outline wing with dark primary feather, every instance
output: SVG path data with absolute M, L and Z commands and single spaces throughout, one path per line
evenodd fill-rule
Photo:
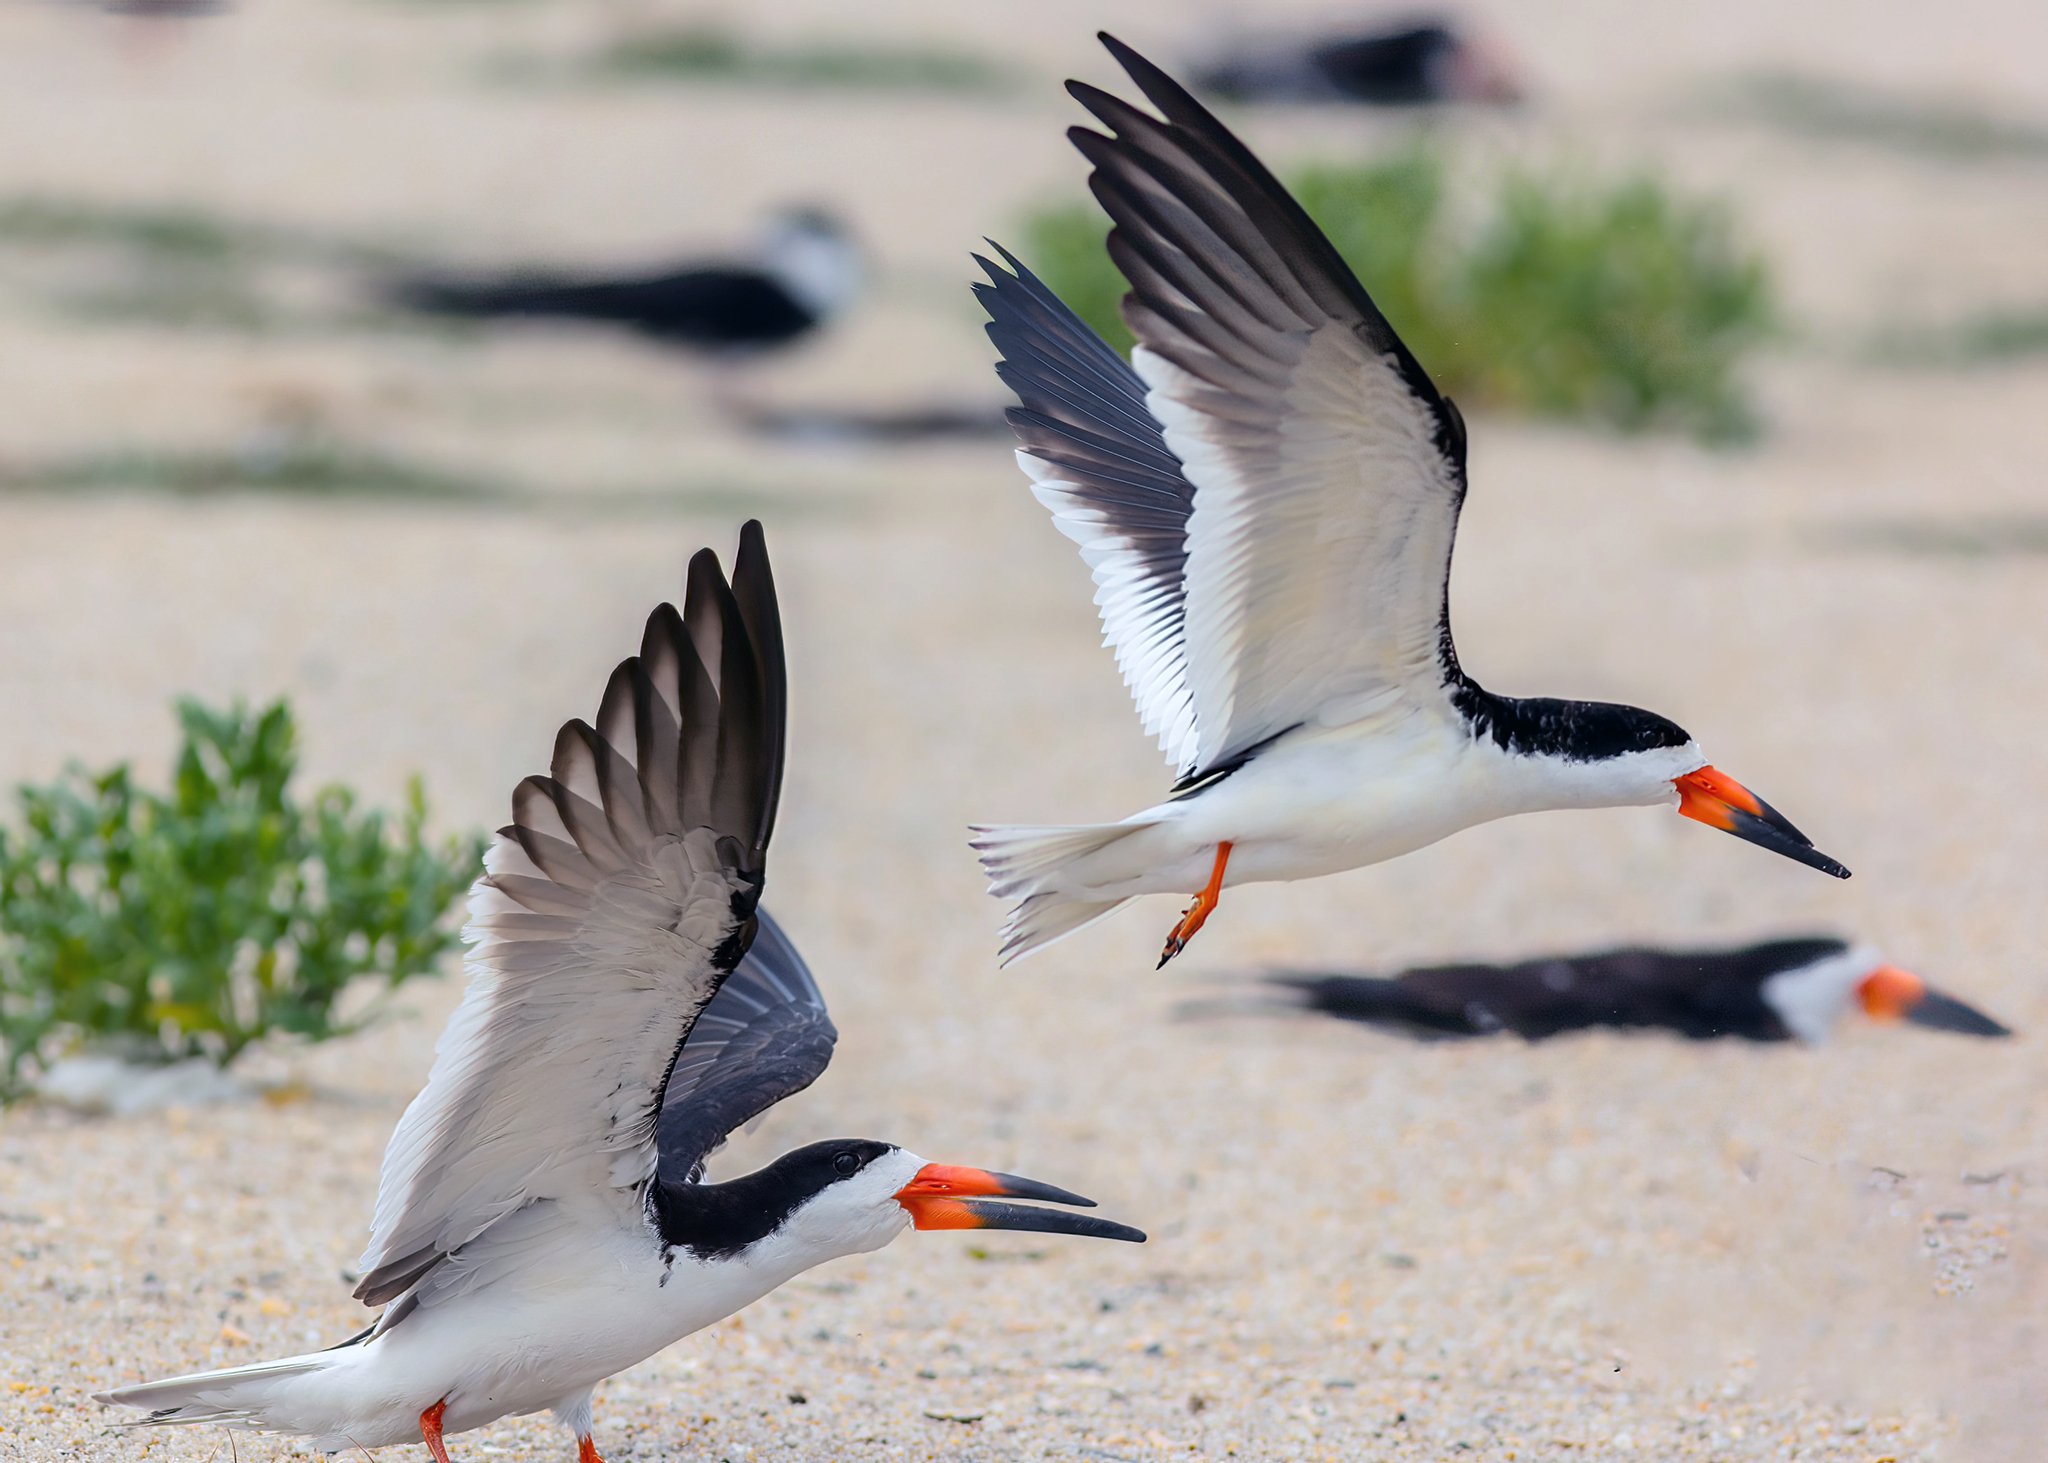
M 758 931 L 750 951 L 697 1019 L 679 1053 L 670 1076 L 657 1131 L 660 1183 L 698 1182 L 705 1162 L 731 1133 L 816 1080 L 829 1065 L 837 1034 L 821 994 L 800 954 L 764 908 L 757 909 Z
M 1188 781 L 1225 766 L 1265 740 L 1309 720 L 1331 726 L 1400 707 L 1454 715 L 1443 688 L 1459 682 L 1444 594 L 1464 485 L 1465 428 L 1327 239 L 1253 154 L 1175 81 L 1107 35 L 1103 41 L 1162 115 L 1157 118 L 1087 84 L 1068 88 L 1114 135 L 1075 128 L 1068 135 L 1095 167 L 1089 185 L 1113 221 L 1109 251 L 1131 286 L 1122 311 L 1138 342 L 1131 358 L 1157 438 L 1130 421 L 1129 384 L 1030 289 L 996 281 L 1019 305 L 993 329 L 1026 404 L 1018 427 L 1028 470 L 1097 573 L 1105 623 L 1144 715 Z
M 514 823 L 499 832 L 471 901 L 470 985 L 440 1042 L 431 1078 L 402 1119 L 386 1152 L 373 1230 L 356 1295 L 370 1305 L 393 1299 L 496 1223 L 536 1201 L 644 1183 L 657 1169 L 656 1129 L 671 1068 L 694 1022 L 750 948 L 781 778 L 786 690 L 779 616 L 760 526 L 743 527 L 730 587 L 708 549 L 692 559 L 683 614 L 664 604 L 649 619 L 639 655 L 620 664 L 608 684 L 595 726 L 572 720 L 557 737 L 550 776 L 528 778 L 514 791 Z
M 997 373 L 1021 400 L 1006 416 L 1020 444 L 1019 460 L 1061 532 L 1077 542 L 1093 574 L 1104 630 L 1145 727 L 1176 766 L 1185 767 L 1193 753 L 1195 721 L 1186 669 L 1184 576 L 1187 520 L 1196 496 L 1146 404 L 1146 384 L 1116 352 L 1007 250 L 995 245 L 1013 274 L 976 255 L 990 282 L 974 285 L 975 296 L 991 316 L 986 332 L 1002 354 Z

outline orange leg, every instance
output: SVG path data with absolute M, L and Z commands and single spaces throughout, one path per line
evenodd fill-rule
M 578 1438 L 579 1450 L 577 1463 L 604 1463 L 597 1451 L 592 1437 L 586 1434 Z
M 1218 844 L 1210 881 L 1186 911 L 1167 939 L 1158 967 L 1162 967 L 1181 952 L 1217 906 L 1228 860 L 1233 845 L 1229 841 Z
M 451 1463 L 442 1438 L 442 1420 L 448 1403 L 444 1397 L 420 1415 L 420 1425 L 424 1441 L 435 1463 Z

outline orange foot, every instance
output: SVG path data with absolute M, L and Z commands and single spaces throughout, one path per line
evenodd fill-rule
M 1196 897 L 1168 937 L 1157 968 L 1161 968 L 1183 950 L 1219 903 L 1222 884 L 1232 845 L 1229 841 L 1218 844 L 1211 877 L 1208 884 Z
M 451 1463 L 443 1441 L 442 1420 L 448 1403 L 444 1397 L 420 1415 L 420 1425 L 424 1441 L 435 1463 Z
M 597 1451 L 592 1436 L 586 1434 L 579 1437 L 578 1442 L 579 1446 L 578 1463 L 604 1463 Z

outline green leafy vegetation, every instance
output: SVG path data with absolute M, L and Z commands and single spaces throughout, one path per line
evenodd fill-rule
M 723 517 L 773 514 L 783 517 L 833 516 L 862 513 L 864 500 L 842 475 L 795 484 L 785 475 L 762 481 L 717 476 L 664 482 L 564 488 L 439 467 L 325 436 L 262 432 L 235 448 L 184 450 L 119 447 L 84 451 L 37 461 L 0 462 L 0 493 L 156 493 L 195 498 L 240 494 L 470 506 L 494 511 L 559 512 L 587 520 L 594 516 L 665 518 L 679 515 Z
M 1715 205 L 1681 199 L 1647 176 L 1607 185 L 1519 171 L 1503 177 L 1476 225 L 1457 228 L 1446 210 L 1446 169 L 1441 156 L 1419 147 L 1366 167 L 1312 166 L 1289 176 L 1288 184 L 1440 387 L 1463 402 L 1604 425 L 1622 431 L 1681 430 L 1715 441 L 1740 439 L 1755 429 L 1736 377 L 1742 358 L 1769 335 L 1773 314 L 1764 266 L 1736 243 L 1726 213 Z M 1131 340 L 1115 310 L 1126 287 L 1102 246 L 1107 221 L 1089 206 L 1042 211 L 1025 224 L 1026 261 L 1104 337 L 1125 351 Z
M 293 327 L 394 326 L 407 317 L 350 303 L 360 289 L 358 275 L 397 268 L 402 256 L 380 245 L 221 216 L 195 207 L 128 205 L 46 195 L 0 197 L 0 282 L 25 288 L 73 317 L 172 327 L 264 332 Z
M 1444 165 L 1435 153 L 1415 147 L 1363 168 L 1313 164 L 1289 175 L 1288 186 L 1358 276 L 1417 358 L 1434 369 L 1440 360 L 1448 371 L 1463 359 L 1459 328 L 1461 311 L 1452 308 L 1442 263 L 1432 249 L 1440 230 L 1446 182 Z
M 750 43 L 723 27 L 699 24 L 681 28 L 642 31 L 619 39 L 597 55 L 595 70 L 619 78 L 751 84 L 799 89 L 878 90 L 983 93 L 1008 90 L 1012 84 L 1010 73 L 980 58 L 959 52 L 924 48 L 897 48 L 828 42 L 776 45 Z
M 380 263 L 396 257 L 389 250 L 371 243 L 330 237 L 292 228 L 224 216 L 191 205 L 131 205 L 44 194 L 23 194 L 0 199 L 0 244 L 19 247 L 120 246 L 158 259 L 214 262 L 265 257 L 285 257 L 314 261 Z
M 1792 132 L 1822 139 L 1854 142 L 1952 160 L 2048 157 L 2048 129 L 1995 116 L 1963 104 L 1897 94 L 1822 77 L 1772 71 L 1744 78 L 1731 89 L 1732 109 Z
M 269 247 L 274 241 L 274 232 L 235 224 L 192 208 L 103 205 L 76 200 L 30 195 L 0 201 L 0 239 L 14 244 L 71 245 L 82 243 L 116 243 L 159 255 L 191 259 L 216 260 L 255 248 Z
M 1076 204 L 1039 211 L 1025 220 L 1022 258 L 1061 299 L 1120 353 L 1128 356 L 1135 340 L 1122 319 L 1117 306 L 1129 287 L 1105 251 L 1107 220 L 1093 205 Z
M 415 778 L 401 816 L 359 811 L 349 789 L 329 785 L 301 804 L 289 790 L 296 764 L 294 723 L 287 704 L 213 711 L 188 698 L 176 708 L 184 737 L 168 791 L 141 788 L 125 763 L 96 774 L 74 766 L 53 784 L 18 788 L 19 828 L 0 827 L 0 1041 L 5 1057 L 0 1096 L 21 1096 L 37 1070 L 70 1051 L 95 1048 L 145 1062 L 205 1055 L 224 1067 L 251 1043 L 275 1034 L 320 1042 L 374 1021 L 403 982 L 431 972 L 458 940 L 445 916 L 481 870 L 482 839 L 426 840 L 426 802 Z M 346 1018 L 336 1008 L 345 988 L 363 976 L 381 983 L 379 996 Z
M 1952 324 L 1939 326 L 1896 327 L 1880 334 L 1871 346 L 1870 355 L 1881 364 L 1964 368 L 2025 360 L 2048 354 L 2048 308 L 1988 310 Z
M 1908 518 L 1888 517 L 1859 518 L 1807 525 L 1799 535 L 1806 545 L 1819 551 L 1877 553 L 1911 557 L 1962 559 L 2037 557 L 2048 553 L 2048 516 L 2025 513 L 1987 513 Z
M 287 436 L 275 441 L 263 433 L 238 450 L 181 451 L 134 449 L 95 451 L 39 463 L 0 466 L 0 489 L 77 492 L 143 490 L 193 497 L 252 491 L 322 497 L 384 497 L 415 501 L 509 500 L 527 496 L 523 488 L 418 464 L 375 451 L 315 438 Z
M 1722 441 L 1749 435 L 1755 428 L 1734 380 L 1739 359 L 1766 334 L 1770 314 L 1762 265 L 1733 246 L 1724 217 L 1714 208 L 1680 202 L 1647 178 L 1609 189 L 1552 189 L 1521 175 L 1508 180 L 1497 219 L 1463 263 L 1467 338 L 1473 342 L 1465 364 L 1476 398 L 1544 415 L 1601 421 L 1628 432 L 1670 426 Z

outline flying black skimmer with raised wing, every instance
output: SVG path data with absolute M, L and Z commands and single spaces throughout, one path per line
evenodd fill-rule
M 1773 940 L 1743 947 L 1684 950 L 1636 947 L 1502 964 L 1459 964 L 1412 969 L 1390 978 L 1319 972 L 1289 972 L 1268 977 L 1263 994 L 1241 1000 L 1189 1002 L 1182 1013 L 1193 1016 L 1269 1010 L 1307 1011 L 1388 1028 L 1426 1039 L 1475 1037 L 1510 1032 L 1532 1041 L 1592 1027 L 1665 1030 L 1696 1040 L 1730 1037 L 1759 1042 L 1797 1040 L 1816 1045 L 1853 1014 L 1986 1038 L 2009 1036 L 2010 1028 L 1899 967 L 1887 964 L 1876 949 L 1830 936 Z
M 752 260 L 690 264 L 677 269 L 583 278 L 525 273 L 494 279 L 423 277 L 404 282 L 391 291 L 395 302 L 422 312 L 476 318 L 556 317 L 622 325 L 664 343 L 728 355 L 757 354 L 793 343 L 843 311 L 859 291 L 864 271 L 858 247 L 837 219 L 817 209 L 790 210 L 774 217 Z
M 1023 403 L 1010 414 L 1035 491 L 1092 569 L 1104 627 L 1144 722 L 1180 773 L 1170 799 L 1112 825 L 976 827 L 974 843 L 995 895 L 1016 901 L 1001 940 L 1005 964 L 1081 928 L 1143 893 L 1197 894 L 1166 943 L 1161 965 L 1187 944 L 1228 884 L 1305 878 L 1391 859 L 1483 821 L 1536 810 L 1673 803 L 1684 814 L 1842 878 L 1849 872 L 1733 778 L 1712 768 L 1689 734 L 1664 717 L 1623 705 L 1493 695 L 1461 669 L 1446 605 L 1450 553 L 1465 488 L 1466 427 L 1305 212 L 1246 147 L 1169 76 L 1109 36 L 1102 39 L 1164 120 L 1078 81 L 1067 89 L 1115 135 L 1074 128 L 1068 136 L 1094 166 L 1090 187 L 1114 222 L 1107 248 L 1131 286 L 1122 311 L 1138 342 L 1128 365 L 1010 254 L 977 289 L 1002 358 L 997 370 Z
M 599 1463 L 591 1434 L 594 1385 L 827 1260 L 884 1246 L 906 1227 L 1015 1229 L 1143 1241 L 1126 1225 L 1004 1201 L 1091 1202 L 1035 1180 L 930 1163 L 890 1143 L 848 1138 L 809 1144 L 728 1183 L 703 1182 L 704 1161 L 732 1130 L 810 1084 L 828 1065 L 836 1034 L 805 964 L 758 902 L 783 768 L 785 686 L 778 609 L 758 523 L 743 529 L 730 587 L 709 550 L 692 560 L 683 614 L 664 604 L 649 619 L 640 652 L 612 673 L 595 726 L 572 720 L 556 737 L 551 774 L 522 781 L 472 897 L 470 986 L 442 1038 L 428 1083 L 401 1119 L 387 1150 L 358 1299 L 387 1307 L 373 1327 L 330 1351 L 114 1389 L 99 1400 L 146 1410 L 142 1424 L 210 1422 L 308 1437 L 323 1452 L 424 1440 L 437 1463 L 448 1463 L 442 1436 L 547 1408 L 575 1434 L 582 1463 Z

